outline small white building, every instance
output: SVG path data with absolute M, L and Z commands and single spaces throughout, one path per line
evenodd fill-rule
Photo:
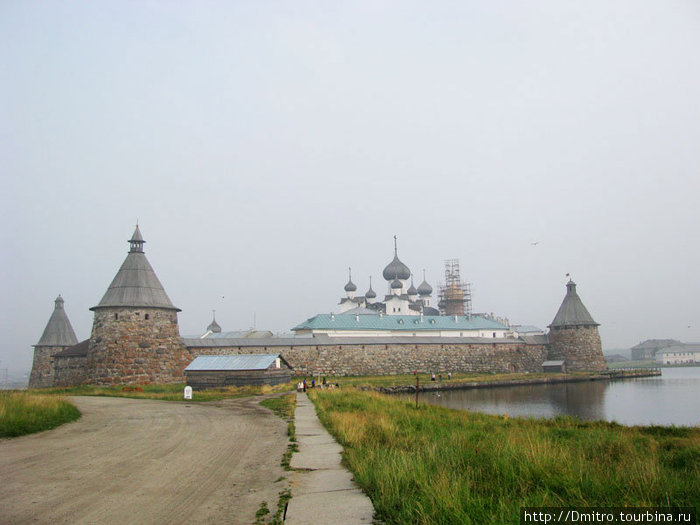
M 681 344 L 683 343 L 664 348 L 656 352 L 655 356 L 658 363 L 669 365 L 686 365 L 700 363 L 700 344 Z

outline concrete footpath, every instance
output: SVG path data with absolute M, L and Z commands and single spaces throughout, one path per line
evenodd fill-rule
M 292 456 L 291 467 L 295 469 L 304 469 L 295 472 L 292 479 L 292 497 L 287 507 L 285 525 L 305 525 L 321 523 L 332 523 L 336 525 L 353 525 L 373 522 L 374 509 L 371 501 L 353 482 L 352 474 L 341 463 L 342 448 L 324 428 L 317 417 L 314 406 L 305 393 L 298 393 L 295 420 L 296 435 L 299 451 Z

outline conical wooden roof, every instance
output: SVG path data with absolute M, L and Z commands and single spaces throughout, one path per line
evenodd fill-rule
M 567 284 L 567 293 L 554 319 L 548 327 L 587 326 L 600 326 L 594 320 L 582 302 L 576 291 L 576 285 L 571 279 Z
M 131 249 L 100 303 L 90 310 L 109 307 L 145 307 L 171 309 L 181 311 L 173 305 L 143 252 L 143 245 L 144 241 L 137 226 L 133 236 L 130 240 Z
M 55 301 L 55 308 L 51 316 L 39 341 L 35 346 L 73 346 L 78 342 L 77 338 L 64 309 L 64 299 L 59 295 Z

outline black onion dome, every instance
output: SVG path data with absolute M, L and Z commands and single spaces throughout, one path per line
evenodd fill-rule
M 423 271 L 423 277 L 424 277 L 423 281 L 419 286 L 417 290 L 420 296 L 424 296 L 431 295 L 433 290 L 431 286 L 427 283 L 425 276 L 425 268 Z
M 376 292 L 372 289 L 372 278 L 373 277 L 369 276 L 369 288 L 365 295 L 365 298 L 369 299 L 373 299 L 377 297 L 377 296 Z
M 391 281 L 394 279 L 398 279 L 407 280 L 411 275 L 410 269 L 405 264 L 399 260 L 397 253 L 397 239 L 394 235 L 395 253 L 393 260 L 387 265 L 383 271 L 383 276 L 386 281 Z
M 345 285 L 344 290 L 347 292 L 354 292 L 357 290 L 357 286 L 352 282 L 351 273 L 351 268 L 348 268 L 349 272 L 349 279 L 347 284 Z
M 433 288 L 424 280 L 419 286 L 417 290 L 418 294 L 422 296 L 424 295 L 428 295 L 432 294 Z
M 411 285 L 408 289 L 407 292 L 408 295 L 417 295 L 417 291 L 412 282 Z
M 391 284 L 391 289 L 401 289 L 403 285 L 402 284 L 398 277 L 394 279 Z
M 405 280 L 409 278 L 411 274 L 410 270 L 404 263 L 400 261 L 396 253 L 391 263 L 384 268 L 383 272 L 383 276 L 386 281 L 390 281 L 396 278 Z

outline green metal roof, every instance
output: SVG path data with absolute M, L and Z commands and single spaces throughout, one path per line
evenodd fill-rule
M 350 330 L 405 331 L 409 332 L 418 331 L 467 330 L 508 330 L 506 326 L 494 320 L 472 315 L 470 319 L 464 316 L 424 316 L 422 320 L 419 315 L 368 315 L 320 314 L 306 320 L 293 328 L 294 331 L 305 330 Z

